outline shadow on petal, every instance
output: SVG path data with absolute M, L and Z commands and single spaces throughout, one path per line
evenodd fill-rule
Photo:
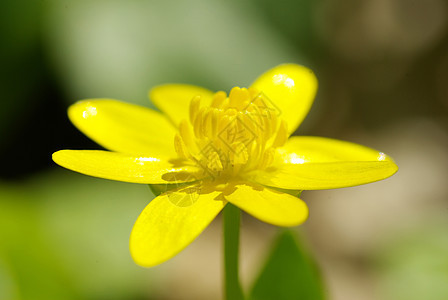
M 176 172 L 170 172 L 166 173 L 161 176 L 163 180 L 170 182 L 190 182 L 197 181 L 199 178 L 196 176 L 197 174 L 184 171 L 180 171 Z

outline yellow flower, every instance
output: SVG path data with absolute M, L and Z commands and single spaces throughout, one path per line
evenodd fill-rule
M 171 258 L 191 243 L 229 202 L 262 221 L 279 226 L 297 226 L 308 218 L 308 208 L 302 200 L 290 194 L 287 190 L 312 190 L 348 187 L 381 180 L 394 174 L 398 169 L 393 160 L 383 153 L 357 144 L 319 137 L 289 137 L 296 129 L 309 111 L 317 89 L 317 81 L 313 73 L 302 65 L 286 64 L 273 68 L 256 79 L 249 89 L 234 87 L 228 96 L 222 91 L 214 93 L 199 87 L 187 85 L 165 85 L 154 88 L 150 93 L 151 100 L 164 114 L 142 107 L 108 99 L 96 99 L 81 101 L 69 107 L 69 118 L 80 130 L 103 147 L 113 151 L 63 150 L 53 153 L 53 160 L 63 167 L 88 175 L 114 180 L 146 184 L 164 184 L 174 188 L 153 199 L 138 217 L 130 236 L 130 252 L 136 263 L 143 266 L 154 266 Z

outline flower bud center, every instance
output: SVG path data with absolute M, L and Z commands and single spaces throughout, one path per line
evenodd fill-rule
M 201 106 L 201 99 L 198 95 L 191 100 L 189 120 L 183 120 L 180 125 L 178 134 L 175 139 L 175 149 L 180 157 L 193 160 L 212 176 L 235 176 L 241 173 L 259 169 L 264 169 L 272 163 L 275 152 L 275 148 L 283 146 L 288 137 L 287 125 L 285 121 L 278 118 L 279 112 L 265 95 L 252 88 L 244 88 L 234 87 L 228 96 L 222 91 L 215 93 L 209 106 Z

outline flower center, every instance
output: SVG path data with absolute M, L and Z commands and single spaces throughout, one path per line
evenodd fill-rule
M 175 149 L 180 157 L 194 161 L 213 177 L 232 176 L 257 169 L 263 169 L 270 165 L 274 158 L 275 149 L 284 145 L 288 137 L 287 126 L 286 122 L 278 118 L 279 111 L 265 95 L 252 88 L 244 88 L 234 87 L 228 96 L 222 91 L 215 93 L 210 106 L 201 106 L 201 99 L 199 95 L 192 99 L 190 105 L 190 121 L 184 120 L 180 123 L 179 132 L 175 138 Z

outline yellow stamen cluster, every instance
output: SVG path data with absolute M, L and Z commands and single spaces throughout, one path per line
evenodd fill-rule
M 201 105 L 201 99 L 198 95 L 191 100 L 189 120 L 183 120 L 180 125 L 179 133 L 175 138 L 175 149 L 179 156 L 183 158 L 193 160 L 212 176 L 234 176 L 238 174 L 256 169 L 263 169 L 270 165 L 274 158 L 275 148 L 282 146 L 287 141 L 288 133 L 286 123 L 278 118 L 279 111 L 264 95 L 252 88 L 244 88 L 234 87 L 227 98 L 226 92 L 219 91 L 215 94 L 210 105 L 206 106 Z

